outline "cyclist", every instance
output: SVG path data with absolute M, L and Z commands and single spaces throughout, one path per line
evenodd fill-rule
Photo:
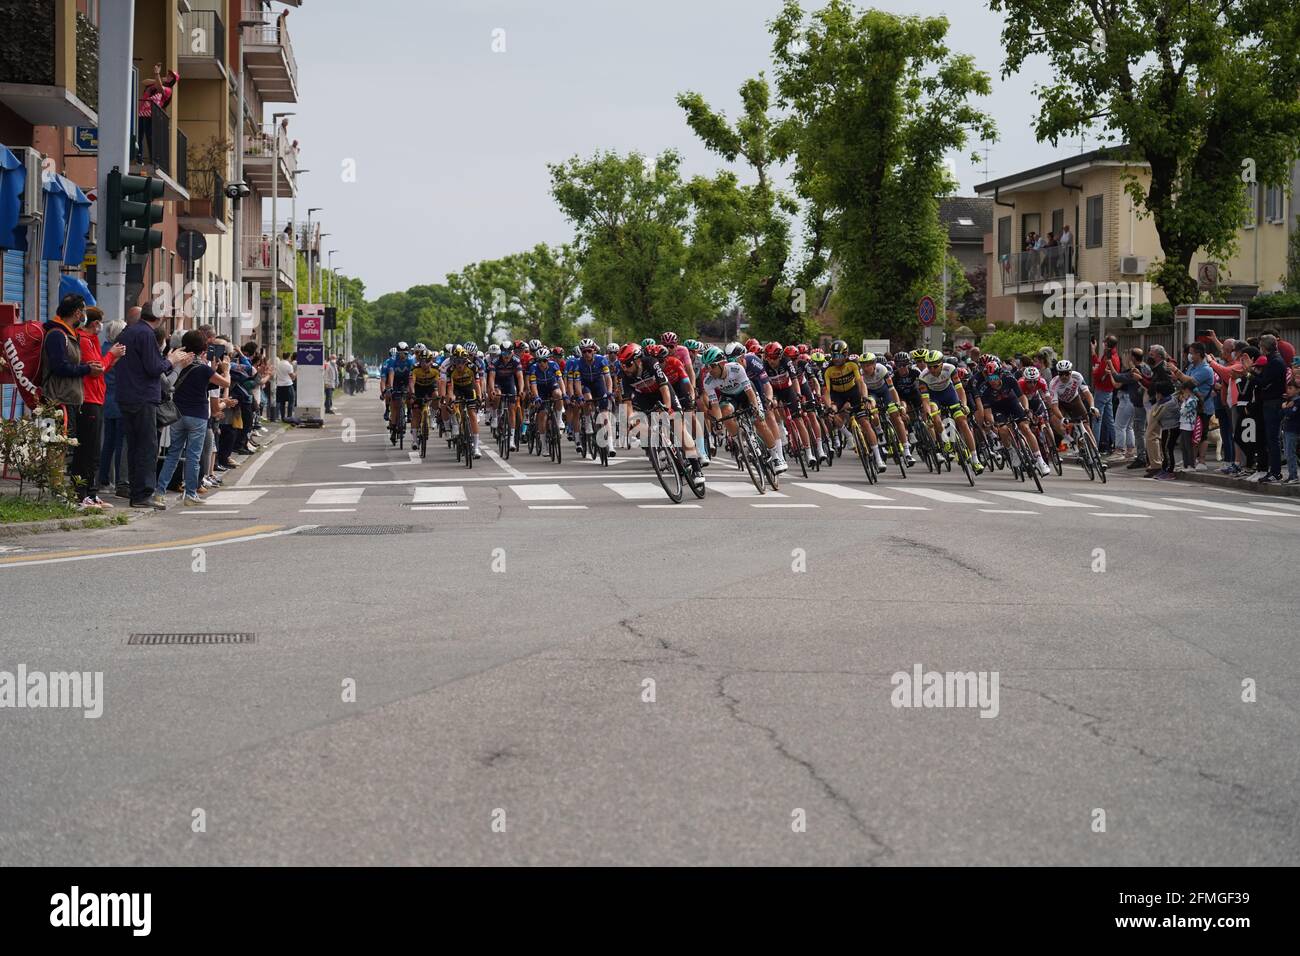
M 564 400 L 562 371 L 556 361 L 551 358 L 550 350 L 544 346 L 540 346 L 532 351 L 533 361 L 530 366 L 527 379 L 530 393 L 536 408 L 540 434 L 544 436 L 550 423 L 551 416 L 544 413 L 543 404 L 550 402 L 562 421 L 564 414 Z
M 768 428 L 761 398 L 754 388 L 742 364 L 729 360 L 722 350 L 716 347 L 708 347 L 702 355 L 701 394 L 708 414 L 715 420 L 722 419 L 727 410 L 738 411 L 753 409 L 756 430 L 765 446 L 765 451 L 774 470 L 778 460 L 774 451 L 776 437 Z M 730 418 L 723 424 L 733 440 L 737 436 L 738 426 L 734 418 Z
M 629 343 L 621 349 L 618 356 L 623 384 L 623 394 L 627 396 L 638 418 L 653 415 L 665 409 L 670 415 L 680 409 L 679 401 L 663 367 L 649 355 L 643 347 L 635 343 Z M 680 434 L 692 482 L 699 486 L 705 482 L 697 448 L 692 436 L 684 430 Z M 660 347 L 651 339 L 651 346 Z M 645 443 L 649 454 L 649 440 Z
M 798 431 L 806 465 L 814 464 L 814 455 L 821 457 L 820 442 L 815 450 L 811 434 L 804 421 L 800 392 L 803 376 L 794 363 L 799 353 L 796 346 L 783 347 L 778 341 L 769 341 L 762 349 L 764 368 L 772 389 L 774 400 L 784 406 L 788 412 L 792 423 Z
M 383 397 L 386 403 L 385 421 L 392 421 L 399 411 L 401 405 L 406 401 L 410 377 L 413 367 L 405 349 L 406 343 L 401 341 L 384 380 Z M 396 445 L 397 435 L 390 435 L 391 442 Z
M 417 364 L 410 374 L 410 381 L 412 388 L 412 399 L 410 404 L 412 431 L 418 438 L 420 433 L 423 413 L 428 404 L 438 396 L 438 386 L 440 375 L 439 369 L 434 365 L 432 353 L 417 345 L 418 355 Z
M 1044 460 L 1030 429 L 1028 420 L 1029 400 L 1020 388 L 1020 383 L 1003 369 L 990 361 L 983 366 L 983 384 L 975 395 L 976 412 L 982 419 L 987 415 L 995 425 L 1004 448 L 1009 450 L 1013 448 L 1008 422 L 1015 426 L 1025 441 L 1027 447 L 1033 449 L 1035 464 L 1041 476 L 1050 474 L 1050 468 Z
M 1048 386 L 1048 399 L 1053 430 L 1060 436 L 1065 435 L 1064 420 L 1067 417 L 1075 422 L 1100 417 L 1100 411 L 1095 407 L 1092 394 L 1082 374 L 1073 369 L 1073 364 L 1067 360 L 1061 360 L 1055 364 L 1055 373 Z
M 452 347 L 451 358 L 442 365 L 441 376 L 444 401 L 449 405 L 455 402 L 463 402 L 469 405 L 467 417 L 471 435 L 472 451 L 474 459 L 481 458 L 478 417 L 476 408 L 479 395 L 479 370 L 476 362 L 472 361 L 468 351 L 462 344 Z M 458 429 L 458 416 L 452 416 L 452 435 L 456 436 Z
M 879 361 L 877 356 L 870 351 L 860 357 L 860 372 L 869 396 L 875 404 L 875 413 L 882 408 L 893 426 L 895 436 L 903 447 L 896 449 L 903 455 L 905 467 L 915 465 L 910 449 L 910 439 L 906 430 L 901 398 L 894 386 L 893 372 L 887 362 Z
M 598 434 L 603 428 L 605 436 L 602 440 L 609 446 L 609 454 L 612 458 L 616 453 L 612 446 L 613 426 L 609 414 L 613 399 L 613 382 L 609 364 L 605 356 L 601 355 L 595 341 L 585 337 L 578 345 L 579 356 L 575 368 L 573 384 L 575 388 L 574 398 L 575 407 L 580 403 L 594 403 L 595 422 Z
M 848 344 L 842 340 L 835 340 L 831 347 L 829 366 L 825 370 L 823 380 L 823 400 L 831 408 L 835 425 L 841 429 L 845 428 L 844 409 L 850 408 L 861 429 L 865 440 L 879 470 L 884 472 L 885 464 L 879 449 L 875 433 L 870 422 L 870 412 L 867 406 L 867 390 L 857 363 L 849 360 Z
M 904 403 L 903 413 L 905 422 L 916 422 L 921 429 L 925 427 L 926 418 L 921 415 L 922 398 L 919 386 L 920 369 L 915 363 L 910 353 L 901 350 L 894 355 L 893 383 L 895 392 Z
M 761 403 L 757 411 L 760 418 L 765 419 L 766 433 L 760 431 L 766 442 L 770 437 L 775 473 L 780 474 L 787 470 L 788 466 L 785 461 L 780 425 L 776 415 L 772 388 L 760 352 L 759 340 L 750 338 L 745 346 L 733 341 L 727 345 L 724 354 L 727 359 L 741 364 Z
M 517 436 L 520 422 L 519 396 L 523 389 L 523 369 L 514 354 L 514 345 L 508 342 L 502 347 L 492 346 L 489 350 L 489 358 L 487 378 L 487 389 L 498 409 L 498 417 L 504 416 L 505 425 L 510 431 L 510 450 L 517 450 Z M 491 349 L 498 349 L 498 354 L 493 358 Z
M 923 413 L 932 424 L 936 437 L 946 451 L 952 448 L 942 433 L 941 412 L 945 410 L 949 412 L 958 430 L 960 439 L 965 443 L 971 462 L 972 469 L 976 475 L 983 473 L 983 466 L 974 455 L 975 441 L 969 423 L 966 419 L 965 396 L 960 374 L 955 365 L 944 361 L 943 353 L 936 350 L 929 350 L 924 353 L 925 369 L 918 378 L 923 404 Z

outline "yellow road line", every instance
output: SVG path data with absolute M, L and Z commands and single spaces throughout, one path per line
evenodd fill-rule
M 19 564 L 34 561 L 47 561 L 52 559 L 128 553 L 205 544 L 223 540 L 276 531 L 284 527 L 280 525 L 256 525 L 241 530 L 222 532 L 188 538 L 179 540 L 147 544 L 56 552 L 40 552 L 29 555 L 0 558 L 0 565 Z

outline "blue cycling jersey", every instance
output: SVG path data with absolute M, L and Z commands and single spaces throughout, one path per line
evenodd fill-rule
M 580 359 L 575 361 L 573 374 L 585 386 L 589 387 L 599 384 L 603 384 L 604 376 L 609 370 L 609 364 L 605 356 L 597 355 L 589 363 Z
M 529 368 L 528 380 L 530 384 L 538 385 L 539 390 L 546 387 L 553 388 L 559 386 L 560 376 L 560 367 L 552 360 L 534 360 Z

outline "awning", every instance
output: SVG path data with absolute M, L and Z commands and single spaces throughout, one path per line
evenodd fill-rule
M 25 186 L 26 172 L 24 164 L 8 149 L 0 144 L 0 249 L 8 248 L 12 249 L 25 247 L 25 231 L 21 237 L 18 233 L 18 220 L 21 210 L 22 194 Z
M 59 300 L 70 294 L 77 294 L 83 297 L 87 306 L 96 306 L 96 301 L 86 282 L 77 276 L 69 275 L 62 275 L 60 281 Z
M 63 175 L 48 175 L 44 180 L 45 200 L 45 220 L 42 259 L 60 261 L 68 265 L 80 265 L 85 256 L 86 239 L 89 228 L 90 201 L 76 184 Z

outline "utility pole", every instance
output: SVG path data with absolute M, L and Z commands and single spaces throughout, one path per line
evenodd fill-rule
M 237 25 L 238 33 L 236 70 L 238 74 L 237 91 L 238 100 L 235 151 L 235 183 L 244 183 L 245 121 L 245 68 L 243 60 L 244 29 L 264 25 L 262 20 L 238 20 Z M 231 342 L 237 341 L 242 332 L 242 323 L 244 304 L 246 300 L 242 276 L 244 248 L 244 239 L 242 201 L 237 199 L 233 201 L 233 275 L 236 307 L 231 317 Z M 251 309 L 260 309 L 260 303 L 254 303 L 250 294 L 248 300 Z
M 312 257 L 314 241 L 311 230 L 313 213 L 323 211 L 323 207 L 309 207 L 307 214 L 307 228 L 304 238 L 304 249 L 307 261 L 307 270 L 308 286 L 305 302 L 313 303 L 312 294 L 313 285 L 312 280 Z
M 107 177 L 115 166 L 123 173 L 130 173 L 129 153 L 131 120 L 134 111 L 131 99 L 131 82 L 135 5 L 134 0 L 108 0 L 102 13 L 99 32 L 98 101 L 99 149 L 97 168 L 98 224 L 96 237 L 99 260 L 97 267 L 97 299 L 107 321 L 125 319 L 125 286 L 127 251 L 115 256 L 108 255 L 107 229 L 110 219 L 117 211 L 107 209 Z M 29 255 L 39 257 L 40 245 L 29 250 Z M 25 318 L 39 318 L 39 314 Z
M 298 227 L 298 222 L 296 218 L 296 201 L 298 190 L 298 176 L 310 172 L 310 170 L 300 169 L 295 169 L 292 175 L 294 192 L 291 203 L 291 235 L 296 237 L 296 231 Z M 293 308 L 295 317 L 299 302 L 299 295 L 297 283 L 297 267 L 298 243 L 296 239 L 290 243 L 293 253 L 293 275 L 294 279 Z
M 278 281 L 280 259 L 277 209 L 280 156 L 282 145 L 280 123 L 281 118 L 296 114 L 292 113 L 273 113 L 272 156 L 272 226 L 270 234 L 271 295 L 270 306 L 271 340 L 274 346 L 274 354 L 278 357 L 280 350 L 280 328 L 281 324 Z

